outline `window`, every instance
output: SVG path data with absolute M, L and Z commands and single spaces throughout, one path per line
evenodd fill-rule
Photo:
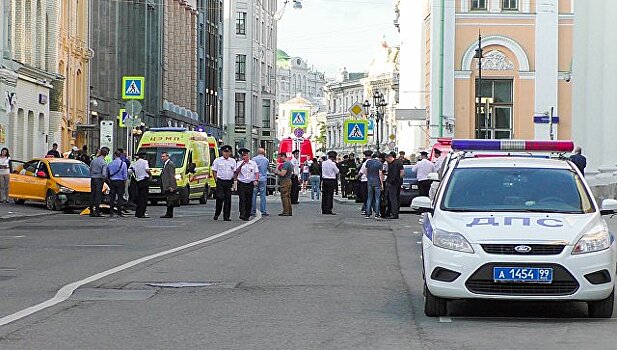
M 236 61 L 235 63 L 236 67 L 235 71 L 236 77 L 236 81 L 245 81 L 246 79 L 246 55 L 236 55 Z
M 246 35 L 246 19 L 247 13 L 245 12 L 237 12 L 236 17 L 236 34 L 239 35 Z
M 518 0 L 503 0 L 502 3 L 502 9 L 505 10 L 518 10 Z
M 264 99 L 262 102 L 262 127 L 265 128 L 270 128 L 271 126 L 270 113 L 271 115 L 271 103 L 269 99 Z
M 512 80 L 506 79 L 499 79 L 491 80 L 483 79 L 479 93 L 481 97 L 476 109 L 476 138 L 505 139 L 512 138 L 512 113 L 513 99 Z
M 487 9 L 486 4 L 486 0 L 472 0 L 471 3 L 471 10 L 485 10 Z
M 246 94 L 244 93 L 236 93 L 235 96 L 235 124 L 238 125 L 244 125 L 246 121 L 245 120 L 245 104 Z

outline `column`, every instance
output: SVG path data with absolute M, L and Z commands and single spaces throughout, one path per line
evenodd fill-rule
M 550 112 L 552 106 L 556 115 L 558 115 L 558 37 L 558 0 L 544 0 L 541 2 L 537 2 L 535 29 L 535 95 L 534 112 L 536 115 Z M 535 132 L 534 138 L 546 140 L 550 137 L 549 123 L 536 123 L 534 128 Z M 533 117 L 529 115 L 529 120 Z

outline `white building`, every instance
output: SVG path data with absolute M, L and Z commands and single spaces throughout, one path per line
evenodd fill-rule
M 615 18 L 617 14 L 617 1 L 611 0 L 595 0 L 593 1 L 575 1 L 574 6 L 576 17 L 574 26 L 573 43 L 574 56 L 572 77 L 573 85 L 573 111 L 572 136 L 575 143 L 581 146 L 587 159 L 586 177 L 592 182 L 600 185 L 617 182 L 613 174 L 617 169 L 617 152 L 617 139 L 615 135 L 615 116 L 613 103 L 617 95 L 617 87 L 613 81 L 617 75 L 617 45 L 617 22 Z M 598 172 L 602 173 L 594 177 Z M 615 195 L 613 191 L 611 198 Z
M 276 25 L 275 15 L 277 6 L 275 0 L 225 0 L 223 8 L 224 14 L 223 53 L 223 75 L 222 82 L 223 90 L 222 107 L 224 131 L 223 142 L 240 147 L 245 147 L 254 151 L 259 147 L 265 147 L 268 154 L 272 154 L 274 146 L 275 75 Z
M 299 92 L 297 96 L 289 100 L 278 104 L 278 111 L 276 120 L 277 130 L 277 139 L 281 140 L 288 137 L 295 138 L 294 131 L 290 124 L 291 112 L 295 110 L 301 110 L 308 111 L 308 125 L 302 137 L 306 139 L 310 139 L 313 147 L 314 152 L 322 146 L 317 143 L 317 139 L 321 136 L 321 125 L 326 122 L 325 113 L 320 112 L 320 106 L 315 102 L 310 101 L 302 96 Z
M 277 102 L 280 103 L 290 100 L 299 94 L 313 103 L 325 106 L 324 94 L 323 89 L 326 83 L 324 73 L 316 70 L 308 65 L 306 61 L 299 57 L 291 57 L 283 51 L 279 49 L 277 51 L 277 70 L 276 74 L 277 82 Z
M 52 81 L 57 77 L 47 72 L 55 69 L 55 50 L 49 38 L 54 37 L 58 25 L 54 21 L 60 4 L 55 0 L 24 1 L 20 0 L 4 0 L 0 11 L 1 31 L 2 35 L 0 39 L 2 52 L 1 65 L 5 67 L 0 73 L 0 90 L 4 102 L 0 108 L 0 146 L 9 148 L 13 159 L 25 160 L 44 155 L 51 143 L 59 141 L 58 125 L 50 122 L 50 110 Z

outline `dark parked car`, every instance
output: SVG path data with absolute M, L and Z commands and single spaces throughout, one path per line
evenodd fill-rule
M 404 171 L 403 182 L 401 186 L 400 193 L 401 207 L 410 207 L 413 199 L 418 196 L 418 183 L 417 179 L 416 172 L 412 170 L 412 165 L 404 165 Z

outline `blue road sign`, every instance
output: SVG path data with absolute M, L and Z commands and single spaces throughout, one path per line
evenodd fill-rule
M 346 120 L 344 123 L 344 132 L 345 130 L 344 139 L 344 143 L 355 144 L 366 144 L 368 140 L 368 121 L 364 120 Z
M 144 91 L 145 79 L 144 77 L 130 76 L 122 76 L 122 99 L 142 99 L 143 101 L 145 95 Z
M 292 110 L 291 113 L 290 119 L 290 123 L 292 127 L 306 128 L 308 125 L 308 111 L 304 110 Z
M 369 120 L 368 118 L 368 134 L 369 136 L 373 136 L 374 135 L 374 131 L 375 123 L 374 119 L 370 118 Z

